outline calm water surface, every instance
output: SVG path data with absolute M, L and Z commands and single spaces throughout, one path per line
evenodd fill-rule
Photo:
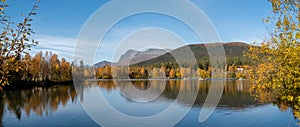
M 0 103 L 0 110 L 1 126 L 10 127 L 24 126 L 27 127 L 38 126 L 47 127 L 59 126 L 66 127 L 89 127 L 98 126 L 86 113 L 81 106 L 80 99 L 84 104 L 87 97 L 100 88 L 104 96 L 115 109 L 124 114 L 137 117 L 145 117 L 157 114 L 163 111 L 167 108 L 177 99 L 176 103 L 182 108 L 186 108 L 192 101 L 189 95 L 196 93 L 197 97 L 195 102 L 190 112 L 180 121 L 175 125 L 179 127 L 183 126 L 224 127 L 250 127 L 261 126 L 284 127 L 288 126 L 297 127 L 297 120 L 293 117 L 292 112 L 289 108 L 280 108 L 276 105 L 261 103 L 253 99 L 248 90 L 249 86 L 246 81 L 227 81 L 224 90 L 222 98 L 213 114 L 203 123 L 199 123 L 198 119 L 201 108 L 206 98 L 210 85 L 210 81 L 168 80 L 170 81 L 153 80 L 155 81 L 124 81 L 114 82 L 110 81 L 86 82 L 82 84 L 81 91 L 77 93 L 73 85 L 59 86 L 55 86 L 48 88 L 36 88 L 28 90 L 6 91 L 2 93 Z M 130 93 L 132 89 L 131 82 L 135 88 L 142 90 L 147 90 L 152 84 L 155 89 L 164 91 L 160 95 L 152 101 L 148 102 L 135 102 L 132 98 L 139 100 L 145 98 L 139 96 L 127 94 L 127 97 L 122 93 Z M 180 90 L 185 96 L 180 98 L 176 98 Z M 120 122 L 118 126 L 131 126 Z M 166 87 L 162 87 L 161 83 L 166 83 Z M 107 114 L 98 114 L 102 116 Z M 111 125 L 117 125 L 115 123 Z

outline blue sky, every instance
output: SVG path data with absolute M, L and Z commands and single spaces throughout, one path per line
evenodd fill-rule
M 41 0 L 37 16 L 33 17 L 34 21 L 32 24 L 36 34 L 33 36 L 41 43 L 33 49 L 32 54 L 40 50 L 44 51 L 48 50 L 54 52 L 67 59 L 72 60 L 75 42 L 78 35 L 81 29 L 89 17 L 98 9 L 106 4 L 110 0 Z M 255 41 L 261 41 L 266 34 L 266 28 L 261 20 L 271 14 L 271 4 L 266 0 L 192 0 L 193 3 L 203 10 L 210 19 L 218 32 L 223 42 L 241 41 L 242 42 L 251 43 Z M 113 55 L 118 48 L 117 45 L 120 45 L 122 40 L 138 30 L 154 27 L 164 29 L 177 35 L 188 44 L 201 42 L 191 30 L 183 23 L 171 17 L 164 15 L 148 13 L 128 17 L 116 24 L 106 35 L 98 48 L 95 61 L 108 60 L 114 59 Z M 19 20 L 21 13 L 28 12 L 34 0 L 9 0 L 8 2 L 11 6 L 7 11 L 15 20 Z M 135 49 L 135 47 L 127 45 L 116 57 L 117 60 L 120 54 L 124 53 L 127 48 Z M 152 36 L 158 35 L 163 41 L 172 41 L 172 39 L 164 40 L 164 34 L 152 34 Z M 136 39 L 135 42 L 144 41 L 137 37 L 132 39 Z M 176 48 L 176 45 L 170 45 L 170 48 Z M 129 2 L 125 7 L 131 5 Z M 118 11 L 117 7 L 114 11 Z M 153 31 L 153 29 L 147 32 Z

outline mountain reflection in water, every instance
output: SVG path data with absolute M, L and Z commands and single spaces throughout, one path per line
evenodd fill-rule
M 19 119 L 19 123 L 23 121 L 24 115 L 29 118 L 25 120 L 30 123 L 34 121 L 37 123 L 42 121 L 36 120 L 39 117 L 45 118 L 49 117 L 53 114 L 61 111 L 58 109 L 67 109 L 73 104 L 79 107 L 73 112 L 64 112 L 59 116 L 62 118 L 54 119 L 62 123 L 72 118 L 69 123 L 72 125 L 72 121 L 80 121 L 87 126 L 97 126 L 96 124 L 91 122 L 92 120 L 86 115 L 81 107 L 78 98 L 83 102 L 85 98 L 84 93 L 96 88 L 100 88 L 103 92 L 104 96 L 108 99 L 112 95 L 117 97 L 123 101 L 118 100 L 112 101 L 111 105 L 118 109 L 119 107 L 121 112 L 134 116 L 146 116 L 153 115 L 162 111 L 166 108 L 176 99 L 178 100 L 175 102 L 183 106 L 193 104 L 193 110 L 199 110 L 205 101 L 210 87 L 210 81 L 188 80 L 151 80 L 149 81 L 110 81 L 84 82 L 81 86 L 77 86 L 78 94 L 73 85 L 54 86 L 47 88 L 41 88 L 43 87 L 25 90 L 5 91 L 1 92 L 0 105 L 0 112 L 1 126 L 9 126 L 20 125 L 13 122 L 11 122 L 16 120 L 7 119 L 6 117 L 15 116 L 15 119 Z M 221 99 L 216 110 L 221 110 L 242 111 L 257 107 L 268 105 L 268 104 L 259 103 L 253 99 L 249 92 L 249 85 L 247 81 L 236 80 L 226 81 Z M 151 101 L 144 104 L 149 105 L 154 104 L 159 105 L 163 105 L 156 109 L 158 110 L 149 111 L 143 114 L 138 111 L 126 111 L 129 110 L 136 110 L 129 107 L 123 106 L 124 102 L 132 105 L 138 103 L 134 100 L 144 100 L 142 99 L 151 100 Z M 147 96 L 140 96 L 132 94 L 132 90 L 137 89 L 144 91 L 150 88 L 157 92 L 157 93 Z M 195 114 L 195 118 L 189 113 L 186 119 L 193 119 L 196 123 L 199 117 Z M 190 123 L 180 122 L 178 126 L 190 125 Z M 194 103 L 191 97 L 194 94 L 198 94 Z M 76 114 L 80 111 L 80 116 L 86 116 L 77 118 Z M 182 92 L 183 96 L 178 97 L 178 92 Z M 296 120 L 292 120 L 292 125 L 296 125 Z M 73 123 L 73 126 L 82 126 L 77 124 Z M 83 123 L 89 121 L 89 125 Z M 36 117 L 31 117 L 31 115 L 38 116 Z M 227 113 L 225 114 L 229 115 L 232 113 Z M 75 115 L 73 117 L 68 115 Z M 61 126 L 61 124 L 55 126 Z

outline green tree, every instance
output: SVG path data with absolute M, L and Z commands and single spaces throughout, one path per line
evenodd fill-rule
M 295 116 L 300 118 L 300 63 L 299 65 L 300 57 L 300 41 L 299 43 L 300 35 L 299 25 L 300 19 L 300 10 L 299 12 L 300 5 L 294 0 L 269 0 L 272 4 L 273 15 L 264 20 L 268 25 L 268 29 L 270 32 L 270 38 L 267 38 L 266 41 L 262 42 L 260 46 L 252 46 L 249 50 L 247 56 L 257 65 L 251 67 L 249 71 L 249 78 L 252 85 L 251 89 L 257 96 L 269 94 L 275 92 L 274 100 L 276 100 L 276 103 L 286 105 L 292 108 Z

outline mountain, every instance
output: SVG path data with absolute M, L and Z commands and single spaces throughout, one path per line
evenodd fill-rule
M 114 64 L 114 63 L 107 61 L 102 61 L 100 62 L 99 62 L 93 65 L 95 68 L 104 67 L 105 66 Z
M 212 48 L 219 46 L 223 46 L 224 47 L 225 55 L 227 60 L 227 64 L 233 64 L 238 65 L 249 64 L 249 60 L 243 56 L 244 51 L 248 50 L 250 45 L 242 42 L 230 42 L 226 43 L 221 43 L 201 44 L 193 44 L 181 47 L 180 47 L 165 54 L 152 59 L 135 64 L 133 65 L 136 66 L 143 66 L 156 65 L 158 66 L 162 64 L 175 63 L 176 63 L 176 61 L 172 54 L 178 56 L 178 58 L 183 59 L 187 65 L 190 61 L 187 55 L 187 49 L 191 49 L 191 50 L 195 57 L 199 65 L 200 64 L 207 64 L 208 61 L 209 63 L 209 56 L 206 48 L 208 45 L 211 49 Z
M 95 64 L 94 67 L 103 67 L 107 65 L 114 65 L 119 66 L 123 65 L 144 66 L 159 66 L 163 63 L 164 64 L 176 64 L 176 61 L 172 54 L 177 56 L 188 64 L 190 63 L 189 57 L 187 57 L 186 49 L 191 49 L 191 50 L 195 57 L 199 66 L 203 66 L 208 67 L 209 61 L 209 56 L 206 47 L 214 48 L 215 47 L 219 46 L 223 46 L 224 48 L 226 59 L 226 63 L 230 65 L 232 64 L 239 65 L 244 65 L 251 64 L 251 63 L 248 59 L 243 56 L 244 52 L 248 50 L 251 45 L 241 42 L 229 42 L 225 43 L 221 43 L 199 44 L 193 44 L 185 46 L 183 46 L 173 50 L 167 49 L 149 49 L 145 51 L 129 50 L 121 56 L 118 62 L 114 63 L 107 61 L 103 61 Z
M 130 65 L 138 63 L 152 59 L 162 55 L 172 50 L 168 49 L 149 49 L 145 51 L 143 51 L 131 50 L 133 49 L 126 51 L 127 52 L 123 54 L 118 61 L 119 62 L 116 62 L 102 61 L 95 64 L 94 65 L 95 68 L 103 67 L 107 65 L 114 65 L 119 66 L 126 65 Z
M 149 49 L 145 51 L 129 50 L 121 56 L 119 60 L 116 64 L 117 65 L 130 65 L 138 63 L 152 59 L 162 55 L 172 50 L 166 49 Z

